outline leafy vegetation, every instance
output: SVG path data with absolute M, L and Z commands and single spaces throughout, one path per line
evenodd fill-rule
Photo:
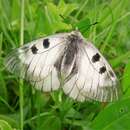
M 58 0 L 26 0 L 23 5 L 20 0 L 1 0 L 0 3 L 0 129 L 7 130 L 19 129 L 30 130 L 101 130 L 129 130 L 130 128 L 129 122 L 130 122 L 130 48 L 130 7 L 129 9 L 130 1 L 128 0 Z M 120 84 L 123 89 L 123 94 L 120 101 L 105 104 L 97 102 L 86 102 L 82 103 L 76 102 L 64 95 L 60 90 L 49 94 L 47 94 L 37 91 L 31 87 L 25 81 L 24 83 L 20 82 L 18 78 L 6 71 L 3 63 L 5 55 L 6 55 L 14 48 L 19 47 L 21 42 L 20 29 L 24 28 L 24 41 L 26 43 L 35 39 L 56 33 L 57 32 L 68 32 L 77 28 L 81 31 L 84 36 L 95 44 L 109 61 L 117 74 L 121 84 Z M 21 12 L 23 6 L 24 8 L 24 17 L 21 17 Z M 24 27 L 20 23 L 23 18 L 24 22 Z M 18 90 L 20 86 L 22 89 Z M 24 100 L 20 97 L 22 96 Z

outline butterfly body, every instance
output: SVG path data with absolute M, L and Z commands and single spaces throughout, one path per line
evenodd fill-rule
M 62 88 L 65 93 L 66 94 L 74 99 L 79 101 L 90 100 L 96 100 L 104 102 L 109 101 L 117 100 L 119 97 L 120 89 L 117 78 L 115 74 L 110 66 L 106 60 L 101 54 L 94 46 L 94 45 L 89 42 L 83 37 L 79 31 L 73 31 L 69 33 L 64 33 L 58 34 L 44 38 L 39 39 L 28 44 L 27 44 L 20 48 L 15 50 L 6 58 L 6 65 L 8 69 L 23 78 L 29 81 L 38 89 L 45 91 L 49 91 L 56 90 Z M 61 83 L 61 78 L 62 80 L 62 86 Z

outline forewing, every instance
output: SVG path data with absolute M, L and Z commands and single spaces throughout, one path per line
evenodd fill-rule
M 121 92 L 117 78 L 111 67 L 106 60 L 96 48 L 95 48 L 93 44 L 89 43 L 85 44 L 87 45 L 81 45 L 81 47 L 78 55 L 80 55 L 80 60 L 78 66 L 78 73 L 72 77 L 71 78 L 68 82 L 66 82 L 63 88 L 64 92 L 68 95 L 74 99 L 81 101 L 88 100 L 98 100 L 96 101 L 106 102 L 113 101 L 118 99 Z
M 39 39 L 25 45 L 24 46 L 17 49 L 16 49 L 12 52 L 6 57 L 5 64 L 7 68 L 9 71 L 14 73 L 20 77 L 25 79 L 29 81 L 38 89 L 40 89 L 44 91 L 48 91 L 58 89 L 60 84 L 58 79 L 58 75 L 55 66 L 54 68 L 54 64 L 64 49 L 65 43 L 65 34 L 59 34 L 57 35 L 52 35 L 54 36 Z

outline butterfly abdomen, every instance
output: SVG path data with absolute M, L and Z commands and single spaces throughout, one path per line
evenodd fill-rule
M 72 35 L 69 35 L 67 39 L 65 48 L 63 53 L 62 54 L 62 55 L 57 61 L 55 65 L 58 71 L 64 75 L 66 79 L 68 76 L 69 78 L 75 74 L 76 74 L 77 70 L 78 72 L 78 68 L 77 64 L 79 59 L 77 58 L 79 54 L 78 55 L 79 51 L 79 46 L 78 39 L 79 39 L 78 35 L 70 34 Z

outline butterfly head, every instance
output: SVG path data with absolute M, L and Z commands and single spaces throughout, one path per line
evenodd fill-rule
M 74 30 L 76 31 L 71 31 L 73 32 L 69 33 L 68 37 L 68 41 L 72 42 L 71 43 L 75 42 L 76 43 L 83 43 L 83 39 L 84 39 L 81 33 L 77 30 Z

